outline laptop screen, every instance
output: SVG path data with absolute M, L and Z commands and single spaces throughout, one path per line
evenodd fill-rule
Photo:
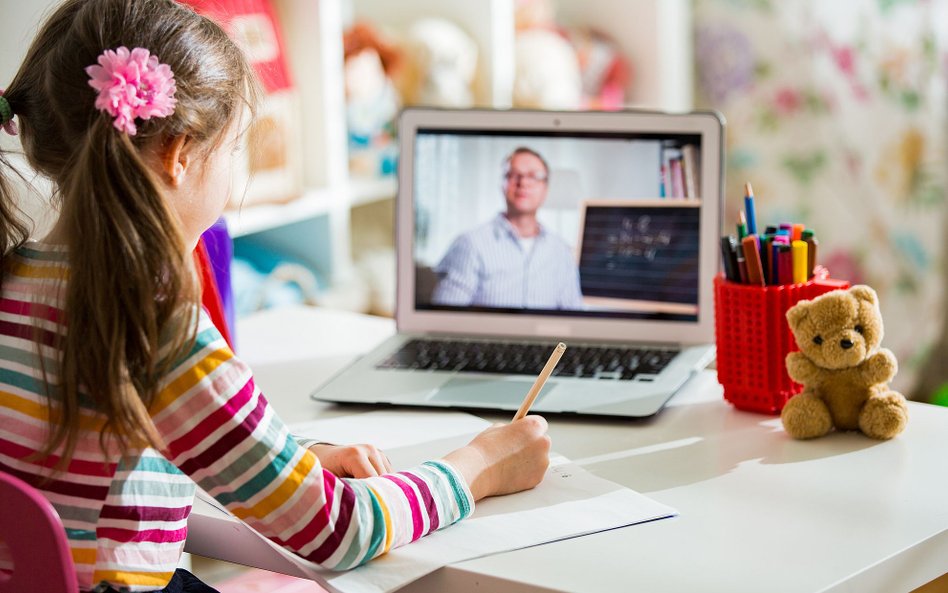
M 615 318 L 694 323 L 699 315 L 701 202 L 701 133 L 642 133 L 594 131 L 446 129 L 421 127 L 416 132 L 412 157 L 414 305 L 416 311 L 457 311 L 593 318 Z

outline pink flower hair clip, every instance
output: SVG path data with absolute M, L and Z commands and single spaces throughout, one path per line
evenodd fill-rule
M 88 84 L 98 92 L 94 105 L 97 109 L 113 116 L 115 128 L 130 135 L 137 134 L 135 118 L 148 119 L 155 117 L 167 117 L 174 112 L 176 87 L 173 73 L 168 65 L 162 63 L 145 48 L 135 48 L 130 51 L 123 46 L 113 50 L 105 50 L 97 59 L 98 64 L 89 66 L 85 70 L 90 78 Z

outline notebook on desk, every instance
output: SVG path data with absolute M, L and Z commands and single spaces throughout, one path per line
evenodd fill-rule
M 399 120 L 400 165 L 396 205 L 397 333 L 315 391 L 312 398 L 330 402 L 516 411 L 558 341 L 567 343 L 567 351 L 532 407 L 535 412 L 640 417 L 653 415 L 696 373 L 714 358 L 712 280 L 717 271 L 723 187 L 723 119 L 715 113 L 668 114 L 649 112 L 567 112 L 407 109 Z

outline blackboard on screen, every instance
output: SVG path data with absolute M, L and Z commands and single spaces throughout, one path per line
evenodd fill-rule
M 698 304 L 700 212 L 699 202 L 692 200 L 679 202 L 659 200 L 636 202 L 614 200 L 585 202 L 581 231 L 579 266 L 581 288 L 584 297 L 597 297 L 682 304 Z

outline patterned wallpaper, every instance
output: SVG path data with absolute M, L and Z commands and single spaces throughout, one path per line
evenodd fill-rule
M 901 365 L 893 385 L 907 395 L 928 400 L 942 383 L 948 386 L 948 332 L 945 261 L 948 256 L 948 207 L 946 203 L 948 108 L 948 0 L 694 0 L 698 107 L 721 110 L 727 120 L 727 174 L 725 219 L 732 228 L 742 203 L 744 181 L 751 181 L 757 197 L 758 220 L 770 224 L 793 220 L 816 230 L 820 243 L 820 260 L 834 276 L 873 286 L 879 292 L 886 332 L 883 345 L 894 351 Z M 925 393 L 918 394 L 924 376 Z

